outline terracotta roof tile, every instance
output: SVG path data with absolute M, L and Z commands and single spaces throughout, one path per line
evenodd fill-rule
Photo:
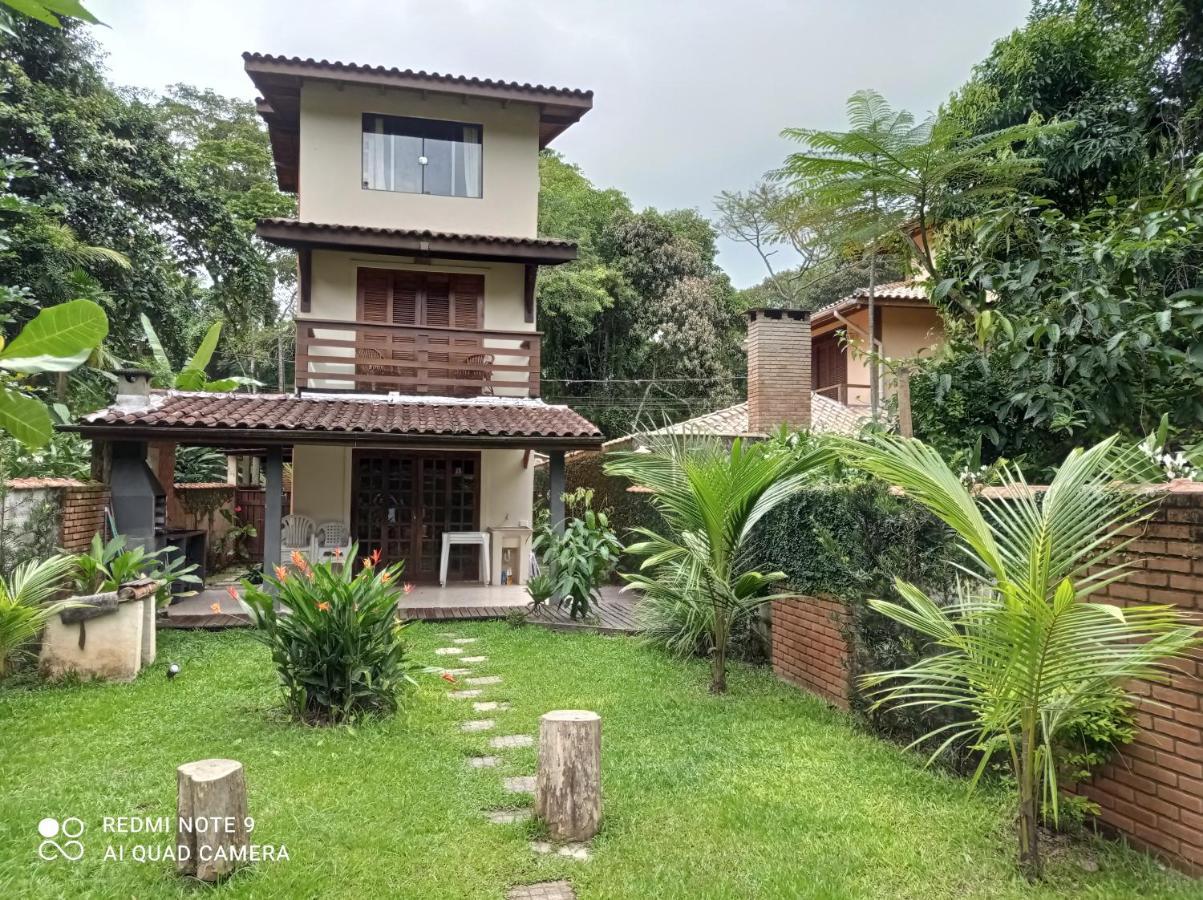
M 252 442 L 256 433 L 298 431 L 361 434 L 576 438 L 601 440 L 597 427 L 567 407 L 550 405 L 537 400 L 498 398 L 465 399 L 370 396 L 359 395 L 204 393 L 170 391 L 153 393 L 147 406 L 135 407 L 111 406 L 84 417 L 79 427 L 86 432 L 90 426 L 126 426 L 155 429 L 208 428 L 246 430 Z
M 434 240 L 494 244 L 505 247 L 524 247 L 575 250 L 578 246 L 570 241 L 551 238 L 530 238 L 462 233 L 455 233 L 416 229 L 403 229 L 311 222 L 287 218 L 267 218 L 257 220 L 257 224 L 296 232 L 301 235 L 310 232 L 331 232 L 355 235 L 372 235 L 419 240 Z
M 926 301 L 928 297 L 926 283 L 917 281 L 897 281 L 877 285 L 874 291 L 875 299 L 891 301 Z M 868 296 L 868 287 L 862 287 L 834 302 L 814 310 L 811 314 L 811 323 L 815 323 L 816 319 L 822 320 L 835 311 L 844 311 L 861 306 Z

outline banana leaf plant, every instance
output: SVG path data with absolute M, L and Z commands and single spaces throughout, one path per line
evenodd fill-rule
M 210 380 L 205 371 L 210 363 L 220 338 L 223 323 L 219 320 L 210 327 L 188 363 L 177 372 L 170 361 L 152 324 L 145 314 L 141 314 L 141 324 L 154 358 L 156 379 L 165 387 L 186 391 L 231 392 L 242 386 L 259 386 L 262 382 L 242 376 L 231 376 Z

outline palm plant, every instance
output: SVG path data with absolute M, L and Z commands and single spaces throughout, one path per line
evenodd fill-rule
M 940 740 L 933 759 L 954 745 L 968 745 L 982 753 L 974 784 L 997 754 L 1005 755 L 1017 784 L 1019 860 L 1029 875 L 1039 876 L 1038 821 L 1042 807 L 1057 821 L 1059 740 L 1082 719 L 1114 710 L 1115 694 L 1135 679 L 1165 679 L 1172 661 L 1198 643 L 1199 631 L 1176 608 L 1162 605 L 1114 606 L 1089 599 L 1127 573 L 1128 564 L 1114 559 L 1134 538 L 1133 525 L 1150 514 L 1155 494 L 1118 483 L 1145 469 L 1139 449 L 1121 447 L 1115 438 L 1069 454 L 1044 492 L 1029 489 L 1018 469 L 1002 469 L 1003 497 L 975 498 L 934 450 L 915 440 L 878 436 L 864 443 L 844 442 L 844 454 L 852 464 L 899 487 L 953 529 L 963 542 L 965 579 L 957 595 L 940 604 L 911 583 L 896 583 L 904 605 L 872 599 L 872 608 L 929 638 L 933 651 L 909 667 L 867 675 L 861 680 L 878 706 L 892 704 L 953 711 L 957 720 L 920 738 Z
M 833 459 L 829 449 L 812 446 L 795 453 L 784 453 L 764 443 L 746 444 L 737 438 L 729 449 L 720 441 L 693 436 L 665 438 L 649 452 L 618 453 L 605 467 L 607 474 L 624 477 L 651 492 L 650 500 L 663 518 L 670 533 L 664 536 L 644 527 L 634 530 L 645 539 L 626 548 L 632 555 L 644 557 L 638 572 L 622 576 L 644 595 L 643 604 L 660 611 L 674 606 L 681 629 L 664 640 L 672 648 L 685 653 L 696 649 L 699 638 L 705 643 L 711 662 L 711 693 L 726 693 L 726 659 L 733 628 L 758 605 L 774 598 L 764 595 L 764 588 L 785 578 L 784 572 L 761 573 L 750 569 L 747 551 L 752 530 L 767 513 L 806 484 L 816 470 Z
M 0 679 L 7 675 L 10 660 L 30 641 L 37 636 L 48 621 L 63 610 L 78 605 L 70 601 L 51 602 L 75 567 L 75 560 L 72 556 L 57 555 L 41 561 L 28 561 L 17 566 L 9 578 L 0 580 Z

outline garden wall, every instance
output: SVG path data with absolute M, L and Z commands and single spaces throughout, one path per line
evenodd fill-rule
M 833 597 L 796 597 L 773 601 L 771 657 L 774 672 L 781 679 L 808 690 L 844 710 L 849 709 L 852 691 L 849 664 L 849 648 L 845 635 L 848 619 L 845 602 Z
M 105 535 L 106 515 L 110 494 L 107 485 L 68 478 L 19 478 L 7 482 L 4 513 L 7 549 L 19 552 L 23 550 L 33 556 L 47 556 L 57 548 L 76 553 L 86 550 L 94 534 Z

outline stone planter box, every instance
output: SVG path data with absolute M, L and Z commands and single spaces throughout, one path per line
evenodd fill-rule
M 123 585 L 118 591 L 86 597 L 72 598 L 81 605 L 63 611 L 48 623 L 43 633 L 39 668 L 45 678 L 60 678 L 73 673 L 82 678 L 99 678 L 118 681 L 133 681 L 142 668 L 153 663 L 156 655 L 156 592 L 159 584 L 149 578 Z

